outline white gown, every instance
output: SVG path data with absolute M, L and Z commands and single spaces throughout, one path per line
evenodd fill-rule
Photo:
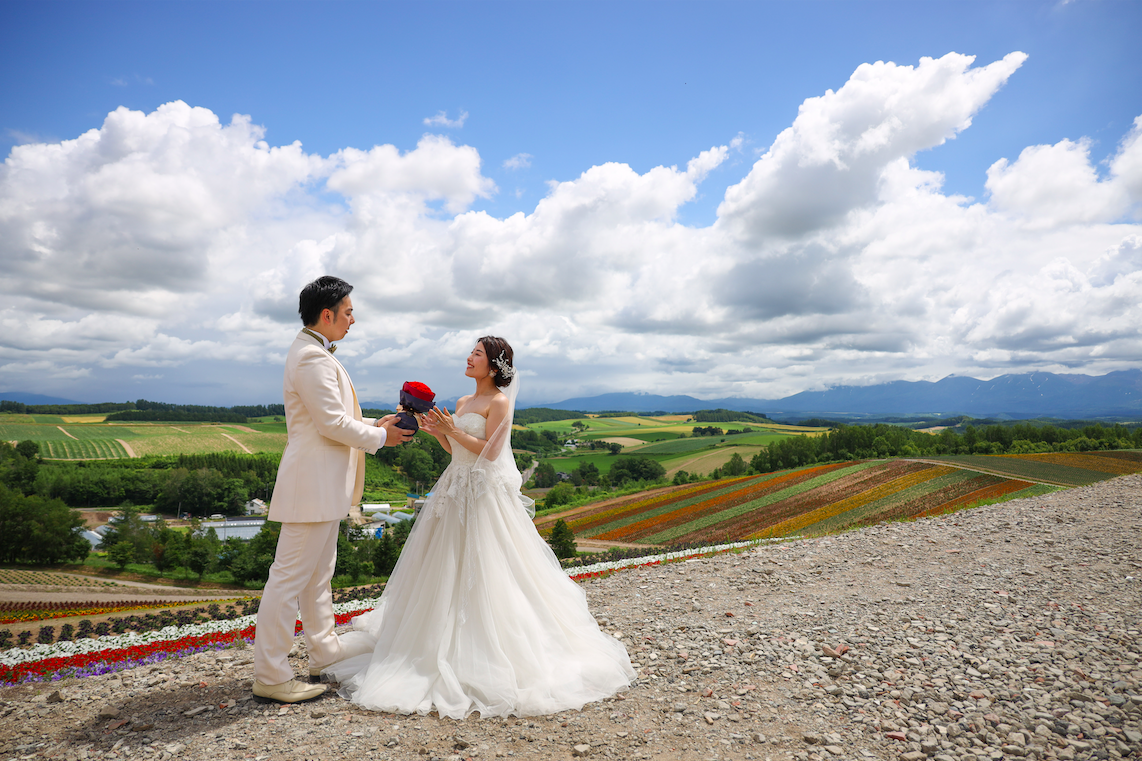
M 611 695 L 630 684 L 635 675 L 623 643 L 602 632 L 589 612 L 584 591 L 566 575 L 526 514 L 519 495 L 519 476 L 494 482 L 474 467 L 478 456 L 452 441 L 453 458 L 421 511 L 377 608 L 352 620 L 354 630 L 342 635 L 346 652 L 369 652 L 328 667 L 323 674 L 342 685 L 339 694 L 368 709 L 405 714 L 437 712 L 457 720 L 477 711 L 483 716 L 540 715 L 571 709 Z M 483 439 L 487 421 L 478 413 L 466 413 L 455 419 L 459 429 Z

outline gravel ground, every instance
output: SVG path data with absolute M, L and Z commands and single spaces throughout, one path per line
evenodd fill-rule
M 0 688 L 0 759 L 321 759 L 542 758 L 695 759 L 977 761 L 1026 758 L 1095 759 L 1142 757 L 1142 533 L 1142 476 L 1127 476 L 1092 486 L 913 523 L 885 525 L 837 536 L 621 573 L 584 584 L 592 607 L 603 628 L 624 640 L 639 670 L 639 682 L 618 697 L 554 716 L 454 721 L 431 716 L 398 716 L 362 711 L 334 695 L 293 707 L 262 706 L 250 700 L 252 650 L 238 647 L 116 674 L 45 685 Z M 298 672 L 307 666 L 300 644 L 295 655 Z

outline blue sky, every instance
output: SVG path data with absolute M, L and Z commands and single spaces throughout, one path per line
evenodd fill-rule
M 1130 314 L 1098 306 L 1138 301 L 1139 172 L 1131 136 L 1142 110 L 1142 6 L 1133 1 L 981 2 L 6 3 L 0 10 L 0 152 L 8 157 L 0 181 L 0 256 L 9 306 L 0 311 L 0 347 L 0 390 L 36 391 L 88 401 L 145 398 L 223 404 L 270 402 L 280 394 L 280 359 L 292 333 L 289 300 L 309 275 L 327 270 L 356 282 L 364 309 L 350 366 L 365 398 L 390 399 L 404 379 L 434 381 L 449 396 L 467 391 L 459 371 L 472 338 L 492 329 L 519 343 L 527 399 L 538 402 L 612 390 L 771 398 L 832 384 L 1043 370 L 1099 373 L 1137 365 L 1142 344 Z M 821 159 L 820 147 L 873 118 L 889 145 L 863 176 L 843 153 Z M 230 175 L 260 141 L 271 149 L 301 145 Z M 170 141 L 190 123 L 212 133 L 182 150 Z M 863 189 L 808 209 L 850 180 Z M 818 159 L 839 168 L 835 178 L 804 169 Z M 823 110 L 793 127 L 808 98 Z M 226 131 L 235 113 L 248 118 L 248 129 Z M 109 157 L 109 145 L 147 145 Z M 138 114 L 107 126 L 117 108 Z M 845 87 L 863 65 L 868 77 Z

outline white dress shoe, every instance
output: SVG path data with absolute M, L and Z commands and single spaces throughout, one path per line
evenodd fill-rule
M 328 688 L 324 685 L 310 685 L 294 679 L 280 684 L 272 685 L 267 685 L 255 680 L 253 688 L 254 700 L 260 703 L 276 702 L 281 703 L 296 703 L 311 700 L 320 696 L 325 693 Z

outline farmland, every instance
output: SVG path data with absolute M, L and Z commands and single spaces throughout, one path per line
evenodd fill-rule
M 1017 478 L 1024 478 L 1064 486 L 1084 486 L 1115 476 L 1142 471 L 1142 452 L 1126 450 L 1082 453 L 1061 452 L 1057 453 L 987 456 L 962 455 L 938 457 L 932 459 L 963 467 L 976 467 L 990 472 Z
M 562 514 L 549 514 L 535 521 L 541 531 L 547 531 L 562 516 L 578 537 L 597 541 L 665 545 L 825 534 L 891 520 L 903 520 L 942 514 L 971 505 L 1048 493 L 1064 486 L 1091 483 L 1127 473 L 1142 472 L 1142 453 L 1134 451 L 1010 456 L 971 456 L 942 458 L 941 462 L 900 459 L 832 463 L 773 473 L 685 485 L 647 495 L 639 494 Z
M 227 451 L 281 453 L 284 449 L 286 441 L 285 423 L 254 423 L 249 425 L 205 423 L 104 423 L 105 415 L 70 416 L 22 415 L 6 415 L 0 418 L 0 440 L 13 441 L 31 440 L 39 444 L 42 458 L 47 460 L 114 459 L 152 455 L 199 454 Z
M 727 431 L 734 429 L 738 433 L 710 436 L 695 436 L 692 432 L 696 426 L 707 426 L 683 415 L 660 416 L 584 417 L 575 419 L 536 423 L 526 426 L 536 432 L 550 431 L 557 432 L 561 440 L 572 439 L 589 443 L 594 441 L 613 442 L 623 445 L 622 454 L 648 457 L 662 464 L 669 478 L 682 469 L 690 473 L 708 473 L 727 464 L 734 454 L 739 454 L 747 463 L 755 455 L 773 442 L 800 435 L 820 435 L 825 429 L 785 425 L 776 423 L 741 422 L 719 423 L 715 425 Z M 608 473 L 615 456 L 580 447 L 544 459 L 558 471 L 569 472 L 586 463 L 594 465 L 602 473 Z

